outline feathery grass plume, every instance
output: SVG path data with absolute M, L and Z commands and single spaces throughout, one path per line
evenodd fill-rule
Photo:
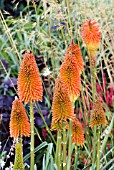
M 10 122 L 10 136 L 16 138 L 17 138 L 22 135 L 27 136 L 29 137 L 30 135 L 30 125 L 29 120 L 27 116 L 26 111 L 23 104 L 22 103 L 19 99 L 16 99 L 13 101 L 12 108 Z
M 24 170 L 23 158 L 22 147 L 22 143 L 21 142 L 17 142 L 15 147 L 15 151 L 16 151 L 14 165 L 13 170 Z
M 81 123 L 79 121 L 76 117 L 72 122 L 72 142 L 77 144 L 81 146 L 83 145 L 84 141 L 84 134 Z
M 81 88 L 81 84 L 80 77 L 79 68 L 77 64 L 75 55 L 73 55 L 67 54 L 65 57 L 64 61 L 61 66 L 60 71 L 60 76 L 64 83 L 67 88 L 69 97 L 72 103 L 74 103 L 77 98 L 79 97 Z
M 107 124 L 107 122 L 104 110 L 103 110 L 100 98 L 98 98 L 94 101 L 93 105 L 93 109 L 92 113 L 90 117 L 90 127 L 93 128 L 95 126 L 99 127 L 98 128 L 102 125 L 106 126 Z
M 72 56 L 73 54 L 76 58 L 77 64 L 79 68 L 79 72 L 81 73 L 83 69 L 84 65 L 84 62 L 82 56 L 81 51 L 78 45 L 74 43 L 74 39 L 72 39 L 72 40 L 66 51 L 66 55 L 72 54 L 70 55 Z
M 83 41 L 86 46 L 88 53 L 91 58 L 91 61 L 94 66 L 96 63 L 96 52 L 99 46 L 100 41 L 101 37 L 101 33 L 97 22 L 93 20 L 94 21 L 88 20 L 86 20 L 82 25 L 82 39 Z
M 25 103 L 31 102 L 31 103 L 35 101 L 36 100 L 42 101 L 43 90 L 42 86 L 42 82 L 41 78 L 39 74 L 39 72 L 35 59 L 34 55 L 32 53 L 28 54 L 30 53 L 26 53 L 23 55 L 23 59 L 21 64 L 20 69 L 18 76 L 18 93 L 20 100 L 24 102 Z
M 72 106 L 72 104 L 70 100 L 68 95 L 67 88 L 66 88 L 64 83 L 63 82 L 60 78 L 59 76 L 56 80 L 55 84 L 54 95 L 52 105 L 52 131 L 54 128 L 54 130 L 59 128 L 60 130 L 61 124 L 64 120 L 66 122 L 67 119 L 73 119 L 74 117 L 74 112 Z

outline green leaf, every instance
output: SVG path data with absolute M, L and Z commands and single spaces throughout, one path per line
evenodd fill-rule
M 38 147 L 37 146 L 34 150 L 34 153 L 38 152 L 39 150 L 47 146 L 49 144 L 46 142 L 41 143 Z M 26 160 L 30 157 L 30 153 L 26 155 L 23 160 L 25 161 Z

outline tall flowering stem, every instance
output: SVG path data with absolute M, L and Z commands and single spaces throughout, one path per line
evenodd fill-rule
M 68 158 L 67 161 L 68 159 L 67 164 L 67 170 L 70 170 L 71 161 L 72 147 L 72 120 L 70 120 L 69 123 L 69 134 L 68 138 L 69 142 L 68 149 Z
M 31 53 L 26 53 L 23 55 L 23 59 L 21 64 L 20 69 L 18 76 L 18 94 L 21 101 L 22 101 L 26 104 L 30 102 L 30 116 L 31 134 L 31 158 L 30 169 L 33 170 L 34 168 L 34 118 L 33 105 L 32 103 L 39 100 L 40 101 L 42 101 L 43 90 L 42 85 L 42 81 L 40 77 L 39 71 L 36 63 L 34 55 Z
M 57 130 L 58 132 L 56 151 L 56 156 L 55 161 L 58 167 L 58 169 L 61 169 L 66 170 L 66 137 L 66 129 L 68 129 L 68 124 L 67 120 L 69 119 L 73 119 L 75 118 L 72 106 L 72 104 L 69 98 L 67 89 L 64 83 L 59 76 L 56 80 L 55 84 L 55 88 L 53 100 L 52 105 L 52 122 L 51 129 L 53 130 Z M 60 163 L 62 162 L 63 164 Z M 62 154 L 62 158 L 61 156 Z
M 67 142 L 66 135 L 66 126 L 63 125 L 63 170 L 66 170 L 66 146 Z
M 101 35 L 99 27 L 96 21 L 87 20 L 83 23 L 82 28 L 82 38 L 87 50 L 90 61 L 91 78 L 92 86 L 92 91 L 93 103 L 94 103 L 96 91 L 96 52 L 99 46 L 100 41 L 101 37 Z M 94 127 L 94 132 L 93 130 L 94 135 L 93 148 L 92 165 L 93 167 L 95 162 L 96 148 L 96 127 Z
M 96 53 L 99 46 L 100 41 L 101 37 L 101 35 L 99 27 L 96 21 L 94 21 L 88 20 L 84 22 L 82 26 L 82 38 L 87 50 L 88 55 L 90 60 L 90 66 L 91 74 L 92 90 L 93 100 L 94 102 L 96 91 Z
M 100 98 L 97 98 L 94 102 L 93 107 L 93 111 L 90 118 L 90 126 L 91 128 L 96 127 L 97 127 L 97 132 L 98 130 L 97 135 L 97 160 L 96 164 L 97 170 L 100 170 L 100 129 L 101 125 L 102 125 L 106 126 L 107 124 L 107 122 L 105 114 L 103 109 L 102 106 Z
M 77 169 L 77 165 L 78 155 L 78 150 L 77 146 L 74 147 L 75 151 L 75 156 L 74 165 L 74 169 Z
M 58 130 L 57 139 L 56 152 L 55 158 L 55 162 L 58 168 L 58 170 L 61 170 L 61 142 L 62 138 L 61 134 L 61 130 Z
M 97 134 L 97 170 L 100 170 L 100 128 L 98 128 L 97 131 L 98 131 Z
M 76 100 L 79 97 L 81 88 L 81 84 L 80 75 L 83 69 L 84 64 L 80 49 L 77 44 L 74 43 L 74 40 L 72 40 L 67 50 L 66 49 L 66 54 L 63 62 L 60 69 L 60 75 L 56 80 L 55 84 L 55 88 L 52 106 L 52 130 L 61 130 L 62 134 L 62 142 L 61 155 L 62 155 L 60 163 L 57 162 L 59 162 L 59 158 L 57 160 L 57 157 L 59 157 L 59 147 L 60 142 L 59 141 L 59 131 L 58 134 L 57 145 L 56 156 L 56 160 L 58 167 L 59 168 L 60 168 L 61 162 L 63 163 L 61 168 L 64 170 L 70 170 L 71 163 L 72 145 L 73 137 L 72 139 L 72 122 L 75 118 L 74 112 L 74 108 L 73 107 Z M 69 129 L 69 133 L 68 142 L 69 142 L 68 147 L 68 157 L 66 160 L 66 141 L 67 143 L 66 134 L 66 129 Z M 81 143 L 79 142 L 83 142 L 79 140 L 77 136 L 80 135 L 80 126 L 78 123 L 79 126 L 75 128 L 73 127 L 79 134 L 74 137 L 76 141 L 76 142 Z M 68 124 L 68 120 L 69 118 L 69 122 Z
M 13 170 L 15 170 L 19 169 L 24 170 L 23 158 L 22 147 L 22 140 L 23 139 L 19 138 L 20 141 L 16 143 L 15 151 L 16 150 L 14 165 Z
M 30 165 L 30 169 L 33 170 L 34 168 L 34 116 L 33 105 L 34 104 L 30 103 L 30 118 L 31 132 L 31 152 L 30 150 L 31 156 Z

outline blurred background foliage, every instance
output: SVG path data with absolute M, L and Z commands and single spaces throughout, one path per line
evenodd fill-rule
M 114 60 L 114 37 L 113 33 L 114 27 L 114 2 L 111 0 L 77 0 L 65 1 L 49 0 L 11 0 L 13 1 L 5 0 L 1 0 L 0 3 L 0 58 L 0 96 L 1 132 L 1 154 L 5 161 L 5 167 L 8 167 L 10 163 L 14 161 L 14 155 L 10 155 L 10 159 L 6 157 L 10 151 L 10 147 L 12 146 L 13 142 L 9 135 L 9 123 L 12 104 L 15 95 L 17 95 L 16 90 L 19 67 L 22 57 L 22 52 L 25 50 L 31 50 L 35 56 L 43 81 L 44 93 L 43 102 L 39 104 L 40 110 L 38 106 L 35 110 L 35 124 L 36 128 L 35 143 L 35 148 L 44 141 L 52 142 L 52 140 L 47 132 L 47 129 L 40 115 L 41 112 L 49 128 L 51 125 L 51 106 L 53 94 L 53 90 L 55 79 L 59 73 L 60 66 L 64 57 L 66 48 L 67 48 L 72 38 L 80 46 L 85 64 L 85 67 L 82 76 L 82 88 L 81 97 L 75 102 L 75 113 L 81 122 L 84 128 L 86 141 L 85 143 L 86 149 L 84 147 L 80 152 L 78 164 L 78 169 L 83 169 L 85 165 L 89 165 L 91 157 L 91 148 L 92 132 L 89 126 L 89 121 L 91 110 L 91 103 L 92 99 L 91 92 L 90 73 L 89 62 L 86 50 L 82 43 L 81 34 L 81 25 L 85 19 L 97 20 L 100 26 L 102 35 L 101 43 L 97 55 L 97 90 L 103 101 L 103 106 L 105 110 L 108 122 L 110 123 L 112 116 L 112 112 L 114 112 Z M 45 147 L 36 154 L 35 161 L 39 170 L 42 165 L 42 158 L 44 153 L 46 153 L 46 147 Z M 109 135 L 108 142 L 104 154 L 112 149 L 113 143 L 113 130 Z M 23 142 L 24 148 L 24 157 L 29 151 L 29 138 L 24 138 Z M 50 74 L 46 76 L 44 73 L 46 69 L 50 69 Z M 107 158 L 105 163 L 112 158 L 112 154 L 110 151 L 110 156 Z M 56 132 L 53 132 L 54 137 L 56 137 Z M 105 132 L 104 127 L 101 132 Z M 29 165 L 29 160 L 27 160 L 27 164 Z M 28 106 L 25 107 L 28 111 Z

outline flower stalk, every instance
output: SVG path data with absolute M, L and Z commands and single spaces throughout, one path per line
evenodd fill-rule
M 70 170 L 71 161 L 72 147 L 72 120 L 70 120 L 69 123 L 69 140 L 68 151 L 68 155 L 67 166 L 67 170 Z
M 77 169 L 77 165 L 78 157 L 78 150 L 77 146 L 74 147 L 75 151 L 75 158 L 74 162 L 75 160 L 74 165 L 74 169 Z
M 61 142 L 62 138 L 61 134 L 61 130 L 58 130 L 57 140 L 56 153 L 55 158 L 55 162 L 58 168 L 58 170 L 61 170 Z
M 92 90 L 93 104 L 95 100 L 96 88 L 96 66 L 94 66 L 92 62 L 92 58 L 93 57 L 89 56 L 90 60 L 90 64 L 91 76 Z M 93 142 L 93 151 L 92 162 L 92 166 L 94 166 L 96 151 L 96 125 L 93 130 L 94 141 Z
M 96 129 L 98 130 L 97 137 L 97 163 L 96 164 L 97 170 L 100 170 L 100 128 Z
M 98 25 L 96 21 L 92 20 L 86 20 L 82 25 L 82 38 L 84 43 L 86 47 L 90 62 L 91 79 L 92 87 L 92 91 L 93 103 L 94 105 L 96 90 L 96 52 L 99 46 L 100 41 L 101 37 L 101 33 Z M 92 165 L 92 169 L 93 169 L 95 161 L 96 149 L 96 127 L 94 127 L 93 134 L 94 138 L 93 143 L 93 148 Z
M 16 151 L 14 165 L 13 170 L 15 170 L 19 169 L 24 170 L 23 158 L 22 147 L 22 138 L 20 137 L 18 142 L 16 144 L 15 149 Z
M 67 144 L 66 135 L 66 128 L 63 124 L 64 128 L 63 126 L 63 170 L 66 170 L 66 142 Z
M 30 166 L 30 170 L 33 170 L 34 168 L 34 116 L 33 105 L 34 104 L 30 103 L 30 118 L 31 132 L 31 150 L 30 151 L 31 155 Z

